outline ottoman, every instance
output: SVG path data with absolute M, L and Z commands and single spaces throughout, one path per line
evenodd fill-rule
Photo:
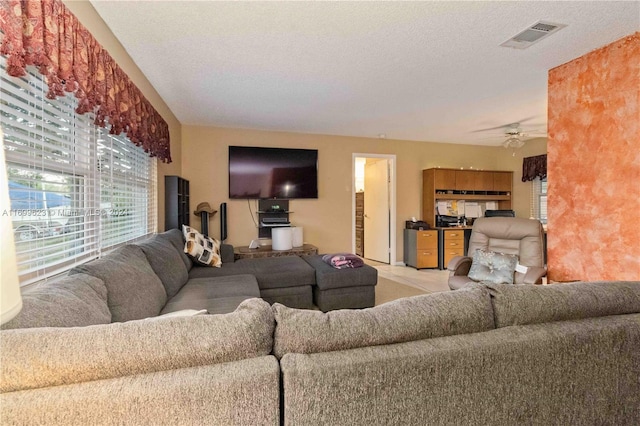
M 315 269 L 315 278 L 316 284 L 313 288 L 313 297 L 315 305 L 323 312 L 339 309 L 352 309 L 373 307 L 375 303 L 375 286 L 377 282 L 377 269 L 367 265 L 357 268 L 337 269 L 329 265 L 322 260 L 322 255 L 301 257 Z
M 313 302 L 312 287 L 315 283 L 315 270 L 298 256 L 286 256 L 284 257 L 248 258 L 223 262 L 222 267 L 218 268 L 195 266 L 189 272 L 189 279 L 212 277 L 218 277 L 233 276 L 249 274 L 254 276 L 259 286 L 259 296 L 263 299 L 272 304 L 277 302 L 293 308 L 313 308 Z
M 252 272 L 256 277 L 260 290 L 260 297 L 272 304 L 276 302 L 295 308 L 313 308 L 312 287 L 315 281 L 314 270 L 298 256 L 277 257 L 248 259 L 239 259 L 234 263 L 242 263 L 246 260 L 251 266 Z

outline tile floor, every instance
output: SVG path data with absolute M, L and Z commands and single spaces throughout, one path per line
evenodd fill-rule
M 447 282 L 449 274 L 448 270 L 426 269 L 417 270 L 412 267 L 391 265 L 377 262 L 365 259 L 366 263 L 376 268 L 380 276 L 400 283 L 421 289 L 428 292 L 435 292 L 450 291 Z
M 448 282 L 449 273 L 447 270 L 429 269 L 425 269 L 417 270 L 412 267 L 391 265 L 377 262 L 368 259 L 364 259 L 366 263 L 376 268 L 380 276 L 400 283 L 418 288 L 428 292 L 436 292 L 449 291 Z M 542 285 L 548 285 L 547 277 L 542 277 Z

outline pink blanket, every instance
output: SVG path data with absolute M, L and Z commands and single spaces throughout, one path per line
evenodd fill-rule
M 327 254 L 322 257 L 322 259 L 324 262 L 337 269 L 341 269 L 362 267 L 364 265 L 364 261 L 356 255 L 348 253 L 339 253 L 335 254 Z

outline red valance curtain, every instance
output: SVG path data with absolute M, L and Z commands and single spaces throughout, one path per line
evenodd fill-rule
M 76 111 L 80 114 L 95 112 L 95 124 L 104 127 L 109 124 L 111 134 L 125 133 L 130 140 L 151 155 L 167 163 L 171 162 L 168 125 L 108 53 L 66 7 L 60 0 L 1 0 L 0 5 L 0 30 L 4 33 L 0 52 L 7 57 L 7 71 L 9 75 L 16 77 L 25 75 L 25 66 L 34 65 L 45 76 L 49 89 L 47 98 L 52 99 L 64 95 L 64 91 L 74 93 L 79 102 Z
M 529 181 L 533 181 L 537 177 L 542 179 L 547 177 L 547 154 L 535 156 L 523 158 L 522 181 L 524 182 Z

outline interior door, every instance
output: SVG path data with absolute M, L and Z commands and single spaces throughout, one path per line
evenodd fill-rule
M 384 263 L 390 263 L 390 221 L 389 198 L 389 164 L 387 159 L 373 159 L 369 158 L 365 164 L 364 219 L 364 256 L 369 259 Z

